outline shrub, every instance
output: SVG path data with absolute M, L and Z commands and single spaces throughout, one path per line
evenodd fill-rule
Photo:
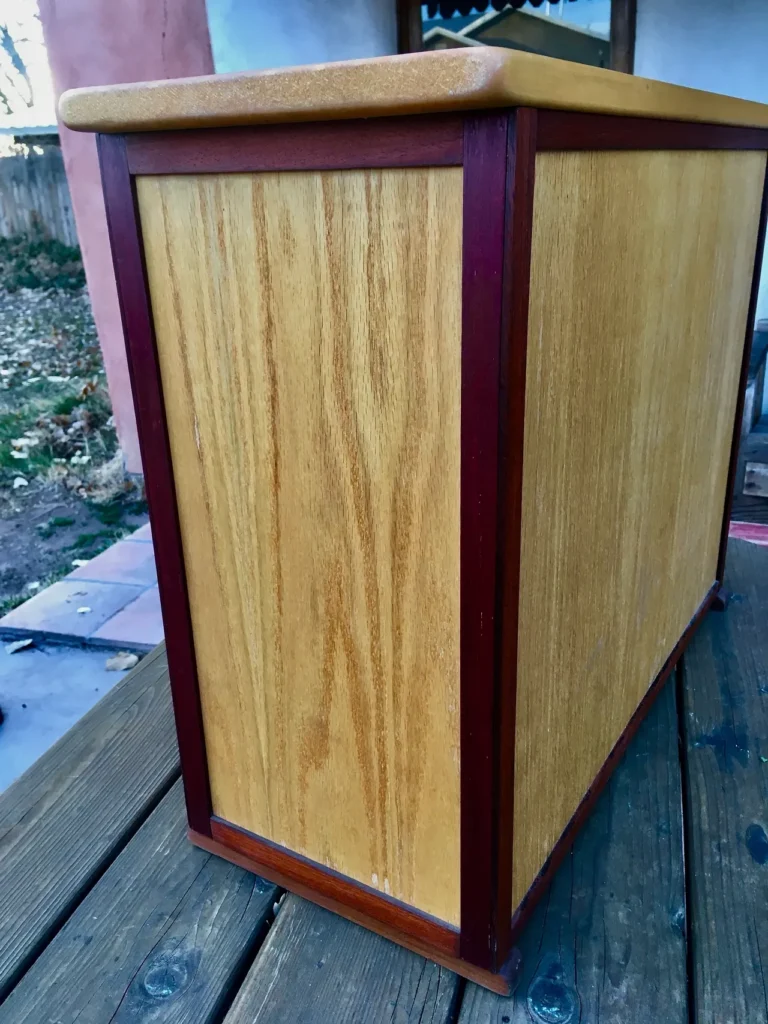
M 55 239 L 27 236 L 15 236 L 10 238 L 0 238 L 0 285 L 10 292 L 23 288 L 58 288 L 72 290 L 81 288 L 86 282 L 79 248 L 67 246 Z

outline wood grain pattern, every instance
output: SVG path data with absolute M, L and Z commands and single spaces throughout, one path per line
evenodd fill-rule
M 462 164 L 463 138 L 463 119 L 461 115 L 442 114 L 433 116 L 342 121 L 143 133 L 128 135 L 125 140 L 130 171 L 135 175 L 198 173 L 235 173 L 264 171 L 353 169 L 405 166 L 448 166 Z
M 180 774 L 164 648 L 160 647 L 114 687 L 86 716 L 0 796 L 0 1000 L 126 842 Z
M 613 115 L 560 110 L 538 110 L 537 150 L 670 150 L 755 149 L 765 151 L 768 147 L 765 129 L 695 122 L 684 123 L 656 118 L 626 117 Z M 128 138 L 129 154 L 132 139 L 161 138 L 162 133 L 150 136 L 142 135 Z
M 740 485 L 738 481 L 740 451 L 743 429 L 745 406 L 754 341 L 758 336 L 756 320 L 757 305 L 761 284 L 762 270 L 768 219 L 768 172 L 763 187 L 757 242 L 757 251 L 753 271 L 747 317 L 738 392 L 734 418 L 734 423 L 721 529 L 720 543 L 717 567 L 717 579 L 722 583 L 724 575 L 730 524 L 735 493 Z
M 155 553 L 170 676 L 171 690 L 189 824 L 200 832 L 208 832 L 212 810 L 193 640 L 170 448 L 146 276 L 134 182 L 128 168 L 125 137 L 100 135 L 96 139 L 122 326 L 124 333 L 148 501 L 156 546 Z
M 391 918 L 380 910 L 391 901 L 378 893 L 373 893 L 362 910 L 357 901 L 337 891 L 337 896 L 343 896 L 344 903 L 329 893 L 316 876 L 304 883 L 297 872 L 286 873 L 273 863 L 265 866 L 263 860 L 258 861 L 251 855 L 251 848 L 246 844 L 226 843 L 220 840 L 227 839 L 223 827 L 214 819 L 214 834 L 218 834 L 218 840 L 189 830 L 188 834 L 190 841 L 204 849 L 264 877 L 317 905 L 389 940 L 422 957 L 493 991 L 503 995 L 508 995 L 514 982 L 517 959 L 511 957 L 503 972 L 495 973 L 484 970 L 459 957 L 459 931 L 440 923 L 441 934 L 437 933 L 434 922 L 431 934 L 417 927 L 402 917 Z
M 768 106 L 761 104 L 501 47 L 476 47 L 185 79 L 94 87 L 65 91 L 59 102 L 59 117 L 72 130 L 118 132 L 228 126 L 271 122 L 325 120 L 487 108 L 538 107 L 768 128 Z
M 458 679 L 461 168 L 138 178 L 137 186 L 179 505 L 215 814 L 453 924 L 458 924 L 459 820 Z
M 502 362 L 502 316 L 504 307 L 505 199 L 509 115 L 491 112 L 466 119 L 464 147 L 462 317 L 460 634 L 461 686 L 461 925 L 460 948 L 463 959 L 488 970 L 495 970 L 495 874 L 498 863 L 497 838 L 497 757 L 495 739 L 499 727 L 495 664 L 495 643 L 500 624 L 496 621 L 498 512 L 500 379 Z
M 212 1024 L 221 1020 L 222 1011 L 262 939 L 279 891 L 266 881 L 188 844 L 182 787 L 178 782 L 52 940 L 0 1008 L 0 1024 L 39 1024 L 43 1021 L 126 1024 L 133 1022 L 176 1024 Z
M 610 7 L 610 69 L 632 75 L 634 68 L 635 46 L 637 9 L 637 0 L 612 0 Z
M 379 923 L 382 927 L 382 934 L 406 935 L 426 948 L 452 957 L 459 956 L 459 930 L 423 913 L 404 903 L 309 860 L 283 847 L 253 835 L 214 816 L 211 820 L 211 837 L 221 855 L 227 856 L 230 851 L 246 859 L 252 870 L 282 886 L 338 913 L 350 915 L 350 919 L 376 929 Z M 197 835 L 190 829 L 192 842 L 199 842 Z M 203 848 L 213 849 L 204 842 Z
M 547 1022 L 609 1024 L 687 1024 L 687 999 L 684 864 L 682 838 L 681 783 L 674 681 L 668 683 L 640 728 L 546 894 L 536 908 L 519 944 L 523 967 L 517 987 L 506 999 L 471 984 L 466 988 L 458 1024 L 543 1024 Z
M 557 871 L 572 848 L 574 841 L 594 810 L 600 796 L 610 781 L 615 770 L 668 680 L 676 669 L 689 643 L 709 611 L 722 611 L 725 599 L 720 582 L 715 582 L 660 671 L 636 708 L 626 727 L 622 732 L 556 843 L 531 887 L 514 913 L 511 928 L 513 940 L 522 934 L 539 900 L 551 883 Z
M 495 659 L 496 702 L 493 714 L 496 784 L 495 826 L 497 839 L 493 884 L 496 963 L 506 961 L 511 953 L 513 832 L 514 826 L 514 759 L 518 647 L 523 460 L 528 319 L 535 167 L 538 133 L 538 111 L 520 108 L 509 117 L 504 272 L 504 294 L 501 341 L 499 416 L 499 509 L 497 523 L 497 570 Z
M 357 1024 L 361 1019 L 372 1024 L 389 1024 L 393 1021 L 421 1021 L 433 1024 L 450 1024 L 461 991 L 457 975 L 293 895 L 288 895 L 281 905 L 277 918 L 227 1017 L 224 1024 L 282 1024 L 286 1021 L 333 1021 L 339 1024 Z
M 537 157 L 528 342 L 515 771 L 513 906 L 521 899 L 650 684 L 714 581 L 736 398 L 766 158 L 762 153 L 543 153 Z
M 724 585 L 733 595 L 724 614 L 710 616 L 685 656 L 682 672 L 685 782 L 688 793 L 687 863 L 690 880 L 690 912 L 693 945 L 692 994 L 698 1020 L 768 1022 L 765 994 L 768 981 L 765 952 L 768 947 L 768 919 L 764 913 L 768 892 L 768 818 L 765 811 L 768 788 L 768 631 L 768 549 L 732 538 L 728 546 Z

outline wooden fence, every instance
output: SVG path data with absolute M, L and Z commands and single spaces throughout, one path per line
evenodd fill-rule
M 37 233 L 54 238 L 68 245 L 75 246 L 78 242 L 70 196 L 60 147 L 47 145 L 42 147 L 30 147 L 26 152 L 0 157 L 0 236 L 8 237 L 23 234 Z

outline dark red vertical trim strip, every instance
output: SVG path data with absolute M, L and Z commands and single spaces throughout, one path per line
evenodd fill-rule
M 505 239 L 499 425 L 499 494 L 496 658 L 498 669 L 496 724 L 497 749 L 497 793 L 498 850 L 496 888 L 496 968 L 500 969 L 511 947 L 515 726 L 522 515 L 523 461 L 529 297 L 535 168 L 538 117 L 536 110 L 520 108 L 510 117 L 507 168 L 507 205 Z
M 494 909 L 496 858 L 496 836 L 494 798 L 494 752 L 496 572 L 499 393 L 508 113 L 469 114 L 465 123 L 464 150 L 461 411 L 461 549 L 460 553 L 461 647 L 460 654 L 461 696 L 461 956 L 480 968 L 492 970 L 495 964 Z
M 133 182 L 129 172 L 125 139 L 115 135 L 97 135 L 97 143 L 120 309 L 125 337 L 153 535 L 163 613 L 171 685 L 188 817 L 191 829 L 209 836 L 212 810 L 192 630 L 170 450 L 143 253 L 138 210 Z
M 396 0 L 397 52 L 401 54 L 418 52 L 422 50 L 422 29 L 421 6 L 420 0 Z
M 768 213 L 768 170 L 767 168 L 762 197 L 753 275 L 747 316 L 746 331 L 735 416 L 733 436 L 726 489 L 722 528 L 716 575 L 717 582 L 723 583 L 730 520 L 733 502 L 735 481 L 740 444 L 745 395 L 754 328 L 766 233 L 766 221 Z
M 611 0 L 610 9 L 610 67 L 616 71 L 632 74 L 634 68 L 637 9 L 637 0 Z

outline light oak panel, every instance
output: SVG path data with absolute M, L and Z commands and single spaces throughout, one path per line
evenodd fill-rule
M 137 187 L 178 497 L 215 814 L 456 925 L 459 911 L 459 596 L 461 168 L 139 178 Z
M 513 897 L 515 906 L 524 895 L 636 707 L 714 581 L 766 156 L 758 152 L 548 152 L 537 155 L 527 365 L 515 774 Z

